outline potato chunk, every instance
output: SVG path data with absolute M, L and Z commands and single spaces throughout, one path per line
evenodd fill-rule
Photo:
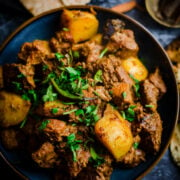
M 131 57 L 122 61 L 122 65 L 123 67 L 126 71 L 127 72 L 132 75 L 133 75 L 134 78 L 140 81 L 144 80 L 146 79 L 148 74 L 148 70 L 146 68 L 138 58 L 134 57 Z
M 97 32 L 99 23 L 96 17 L 91 13 L 82 11 L 74 10 L 69 10 L 65 9 L 62 14 L 61 17 L 61 23 L 62 27 L 67 27 L 70 32 L 72 36 L 75 43 L 76 43 L 87 40 L 94 36 Z
M 112 106 L 108 104 L 105 111 L 103 118 L 98 121 L 95 125 L 95 133 L 98 138 L 107 149 L 109 150 L 116 160 L 116 161 L 120 161 L 123 156 L 129 151 L 132 145 L 133 141 L 133 137 L 129 126 L 128 125 L 126 120 L 124 120 L 117 110 L 113 109 L 113 107 Z
M 31 105 L 29 101 L 27 101 L 23 100 L 20 96 L 15 94 L 3 91 L 1 91 L 0 94 L 0 126 L 3 127 L 7 127 L 19 124 L 21 122 L 24 120 L 29 110 Z

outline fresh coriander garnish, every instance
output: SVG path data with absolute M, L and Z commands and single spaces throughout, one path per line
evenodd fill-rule
M 135 113 L 134 109 L 136 106 L 137 105 L 132 105 L 128 107 L 125 111 L 121 111 L 121 114 L 123 118 L 131 122 L 135 119 Z
M 45 129 L 48 123 L 50 123 L 50 119 L 49 121 L 48 119 L 43 121 L 42 122 L 38 129 L 41 130 Z
M 73 161 L 76 162 L 77 162 L 77 158 L 76 151 L 80 149 L 80 145 L 78 144 L 82 143 L 82 140 L 76 140 L 76 137 L 74 133 L 73 133 L 68 136 L 67 137 L 67 147 L 72 151 L 73 155 Z
M 155 105 L 147 104 L 144 106 L 148 108 L 153 108 L 154 106 Z
M 130 76 L 133 80 L 135 83 L 133 86 L 135 91 L 136 96 L 139 97 L 140 97 L 139 88 L 140 90 L 140 83 L 139 85 L 140 81 L 135 78 L 131 73 Z
M 80 56 L 79 52 L 77 51 L 73 51 L 73 57 L 75 58 L 79 58 Z
M 51 110 L 52 114 L 56 114 L 58 112 L 59 108 L 52 108 Z
M 45 96 L 44 94 L 42 98 L 44 102 L 49 101 L 53 101 L 57 99 L 57 93 L 54 93 L 53 90 L 53 85 L 52 87 L 51 83 L 47 89 Z
M 12 83 L 15 87 L 16 92 L 17 91 L 22 90 L 22 87 L 21 83 L 13 81 L 12 82 Z
M 123 99 L 125 99 L 127 97 L 127 93 L 124 91 L 122 94 Z
M 103 74 L 102 70 L 99 69 L 94 76 L 95 83 L 101 82 L 102 84 L 102 74 Z
M 106 49 L 103 49 L 99 56 L 99 58 L 101 58 L 107 53 L 108 49 L 109 48 L 104 48 Z
M 67 115 L 72 113 L 76 111 L 77 111 L 77 109 L 73 109 L 69 111 L 63 113 L 63 115 Z
M 89 161 L 93 160 L 95 168 L 96 167 L 100 165 L 105 162 L 105 160 L 97 154 L 93 147 L 90 147 L 90 154 L 92 159 Z
M 135 150 L 136 149 L 137 149 L 139 145 L 139 143 L 138 142 L 134 142 L 133 146 Z
M 63 54 L 59 53 L 55 53 L 55 57 L 59 60 L 60 60 L 65 57 Z
M 83 123 L 87 126 L 93 125 L 99 120 L 99 116 L 97 114 L 98 106 L 90 105 L 88 106 L 84 109 L 80 109 L 76 111 L 76 116 L 79 116 L 79 121 Z
M 20 127 L 21 128 L 23 128 L 27 121 L 27 118 L 26 118 L 21 122 Z
M 69 29 L 65 27 L 63 27 L 62 30 L 65 31 L 69 31 Z

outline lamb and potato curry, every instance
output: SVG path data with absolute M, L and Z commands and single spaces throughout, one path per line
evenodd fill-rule
M 16 63 L 3 65 L 0 69 L 0 113 L 1 139 L 4 147 L 10 150 L 16 149 L 20 149 L 29 153 L 32 159 L 42 168 L 54 168 L 55 174 L 55 179 L 109 179 L 113 169 L 113 163 L 115 162 L 124 167 L 133 167 L 146 160 L 146 156 L 150 154 L 156 154 L 159 150 L 161 144 L 162 126 L 161 118 L 157 110 L 159 100 L 166 91 L 166 87 L 162 79 L 160 70 L 157 68 L 151 74 L 143 64 L 138 57 L 139 48 L 132 30 L 126 28 L 125 23 L 118 19 L 109 19 L 104 26 L 102 33 L 98 33 L 99 22 L 95 15 L 91 12 L 65 9 L 61 15 L 61 27 L 49 41 L 43 40 L 35 40 L 32 42 L 27 42 L 23 44 L 18 55 L 19 60 Z

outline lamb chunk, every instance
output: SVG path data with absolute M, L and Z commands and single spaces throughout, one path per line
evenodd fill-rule
M 143 105 L 152 105 L 152 106 L 151 110 L 154 111 L 156 111 L 157 107 L 157 103 L 159 95 L 159 90 L 147 79 L 144 81 L 143 81 L 140 88 L 141 96 L 142 101 Z
M 123 28 L 124 30 L 125 25 L 126 24 L 122 21 L 118 19 L 108 19 L 103 29 L 103 42 L 104 44 L 108 42 L 108 41 L 112 35 L 113 34 L 116 32 L 120 32 Z
M 64 136 L 68 136 L 72 133 L 76 133 L 77 132 L 77 128 L 66 124 L 65 122 L 57 119 L 49 119 L 48 118 L 49 122 L 46 127 L 43 131 L 47 137 L 50 141 L 60 142 L 62 141 Z
M 24 143 L 26 138 L 25 137 L 21 132 L 15 129 L 11 128 L 7 129 L 5 129 L 1 130 L 1 139 L 2 143 L 6 149 L 11 150 L 20 149 L 22 148 L 22 144 Z
M 137 166 L 140 162 L 145 161 L 145 152 L 140 149 L 136 149 L 133 147 L 132 147 L 129 152 L 125 155 L 121 161 L 121 162 L 123 165 L 124 166 L 129 167 L 133 167 Z
M 57 154 L 54 150 L 54 146 L 50 143 L 48 142 L 44 142 L 46 143 L 43 143 L 41 147 L 36 151 L 32 153 L 32 158 L 40 167 L 45 168 L 52 168 L 56 166 L 54 165 L 58 165 L 60 162 L 60 161 Z
M 127 58 L 131 56 L 137 56 L 137 54 L 139 50 L 139 48 L 136 42 L 135 41 L 133 32 L 130 30 L 124 30 L 120 32 L 116 32 L 111 36 L 109 41 L 106 47 L 108 48 L 109 52 L 114 53 L 115 53 L 122 58 Z
M 37 64 L 41 63 L 43 59 L 47 56 L 51 54 L 51 51 L 49 46 L 49 42 L 44 40 L 36 40 L 32 42 L 27 42 L 23 44 L 21 48 L 19 54 L 18 52 L 18 57 L 22 60 L 28 63 L 33 64 Z
M 140 136 L 142 137 L 140 145 L 145 152 L 148 152 L 156 154 L 159 150 L 161 142 L 161 137 L 163 128 L 162 127 L 162 122 L 160 116 L 157 112 L 152 113 L 154 114 L 147 114 L 144 118 L 141 123 L 141 129 Z
M 84 43 L 78 44 L 76 44 L 71 48 L 75 51 L 79 51 L 81 55 L 81 56 L 85 58 L 87 63 L 89 63 L 96 62 L 99 58 L 100 52 L 101 54 L 102 46 L 98 44 L 97 44 L 93 41 L 89 41 Z
M 117 78 L 116 67 L 117 67 L 121 65 L 121 60 L 117 57 L 116 57 L 113 55 L 109 55 L 108 57 L 100 58 L 102 59 L 98 60 L 95 66 L 96 71 L 97 70 L 101 69 L 103 71 L 102 78 L 104 84 L 107 89 L 110 89 L 113 85 L 114 83 L 119 81 L 118 76 Z
M 69 51 L 69 47 L 70 48 L 73 41 L 72 37 L 70 33 L 71 32 L 65 31 L 60 31 L 56 32 L 56 33 L 55 37 L 52 37 L 50 41 L 50 46 L 53 52 L 57 52 L 66 53 Z
M 160 72 L 158 68 L 156 68 L 155 72 L 150 74 L 149 79 L 150 83 L 151 82 L 157 89 L 158 87 L 159 93 L 160 98 L 162 95 L 166 93 L 167 89 L 166 90 L 166 86 L 160 74 Z
M 34 80 L 35 71 L 34 66 L 30 65 L 32 64 L 27 64 L 25 65 L 22 64 L 18 65 L 18 68 L 21 74 L 23 74 L 24 77 L 27 81 L 29 85 L 33 88 L 37 87 L 36 86 Z M 24 83 L 24 88 L 29 88 L 29 86 L 26 87 Z
M 68 171 L 72 177 L 76 177 L 82 169 L 86 167 L 88 163 L 89 159 L 91 156 L 89 151 L 84 149 L 81 145 L 80 148 L 80 149 L 76 151 L 76 155 L 77 161 L 75 161 L 77 162 L 73 161 L 72 154 L 72 152 L 68 152 L 68 154 L 66 154 L 67 167 Z
M 33 81 L 34 72 L 34 68 L 31 66 L 26 66 L 22 64 L 21 65 L 13 63 L 14 64 L 5 64 L 3 67 L 3 77 L 5 77 L 4 80 L 4 88 L 8 90 L 9 91 L 16 91 L 16 93 L 21 93 L 22 87 L 26 89 L 33 89 L 35 86 L 34 79 Z M 9 73 L 10 72 L 12 73 Z M 22 77 L 19 77 L 20 76 Z
M 133 94 L 129 84 L 122 82 L 120 83 L 115 83 L 112 89 L 112 93 L 113 99 L 116 105 L 117 104 L 120 108 L 120 109 L 124 107 L 124 105 L 131 104 L 133 104 L 134 100 L 133 102 Z
M 116 69 L 116 73 L 119 80 L 130 85 L 131 87 L 134 83 L 134 81 L 132 79 L 124 69 L 122 66 L 118 66 Z
M 112 158 L 108 155 L 107 155 L 103 157 L 105 161 L 105 162 L 97 167 L 97 169 L 96 169 L 91 165 L 93 164 L 90 164 L 79 173 L 77 177 L 78 180 L 85 180 L 83 179 L 90 180 L 110 180 L 110 176 L 113 170 L 111 163 L 112 163 Z
M 98 97 L 99 97 L 103 100 L 107 102 L 108 102 L 112 99 L 109 93 L 104 87 L 105 86 L 96 86 L 95 89 L 96 94 L 97 92 Z

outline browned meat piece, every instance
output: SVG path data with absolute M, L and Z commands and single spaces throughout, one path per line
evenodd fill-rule
M 18 130 L 12 129 L 8 128 L 10 129 L 7 129 L 1 130 L 1 140 L 4 147 L 9 150 L 19 149 L 23 148 L 23 144 L 25 143 L 25 139 L 26 139 L 24 135 Z
M 108 102 L 112 99 L 109 93 L 105 88 L 104 86 L 96 86 L 95 89 L 95 94 L 101 99 L 107 102 Z
M 139 48 L 136 42 L 135 41 L 133 32 L 130 30 L 124 30 L 120 32 L 115 32 L 111 37 L 107 45 L 109 52 L 115 53 L 122 58 L 127 58 L 131 56 L 136 56 L 138 52 Z
M 88 42 L 86 42 L 81 44 L 77 44 L 72 47 L 73 50 L 75 51 L 79 51 L 81 55 L 85 58 L 87 63 L 89 63 L 96 62 L 99 58 L 100 52 L 101 54 L 102 46 L 98 44 L 96 44 L 93 40 L 92 42 L 90 41 Z
M 56 154 L 54 150 L 54 146 L 50 143 L 49 142 L 45 142 L 37 151 L 32 153 L 32 158 L 40 167 L 45 168 L 53 168 L 54 166 L 59 164 L 60 162 L 60 161 L 57 154 Z
M 111 19 L 107 20 L 107 21 L 103 29 L 103 43 L 107 43 L 110 38 L 111 37 L 113 33 L 118 32 L 120 32 L 123 28 L 124 30 L 125 25 L 126 24 L 122 21 L 118 19 Z
M 18 56 L 20 59 L 26 61 L 26 62 L 34 65 L 34 64 L 38 64 L 42 62 L 42 60 L 46 57 L 51 54 L 51 49 L 50 51 L 49 43 L 48 41 L 40 40 L 36 40 L 31 43 L 29 42 L 23 44 L 19 53 Z
M 109 55 L 109 56 L 103 58 L 97 61 L 98 62 L 94 65 L 94 69 L 99 70 L 97 69 L 101 69 L 103 71 L 102 78 L 104 84 L 107 89 L 111 89 L 114 84 L 114 83 L 119 82 L 124 82 L 129 84 L 130 86 L 134 84 L 134 81 L 130 78 L 128 74 L 123 68 L 121 65 L 121 59 L 113 55 Z
M 18 65 L 18 68 L 21 74 L 23 74 L 23 75 L 27 81 L 29 85 L 33 88 L 37 87 L 36 86 L 34 80 L 35 71 L 34 66 L 30 65 L 32 64 L 25 64 L 27 65 L 20 64 L 22 65 Z M 26 87 L 24 83 L 23 86 L 24 84 L 24 88 L 29 88 L 28 86 Z
M 31 89 L 35 87 L 34 80 L 33 81 L 34 70 L 32 66 L 28 66 L 16 64 L 12 63 L 14 64 L 5 64 L 3 67 L 3 76 L 7 78 L 4 78 L 4 88 L 10 91 L 15 91 L 17 93 L 21 93 L 22 88 L 29 89 Z M 10 72 L 12 73 L 9 73 Z
M 119 81 L 118 80 L 118 79 L 115 72 L 116 67 L 120 66 L 121 62 L 119 58 L 112 55 L 107 56 L 109 57 L 105 57 L 103 58 L 98 60 L 94 67 L 96 71 L 97 70 L 101 69 L 103 72 L 102 76 L 103 84 L 104 82 L 106 88 L 111 88 L 114 83 Z
M 60 101 L 56 100 L 57 101 L 48 101 L 43 104 L 41 104 L 37 107 L 35 111 L 36 113 L 37 114 L 41 116 L 52 117 L 57 117 L 61 115 L 63 115 L 63 113 L 67 111 L 72 110 L 72 108 L 74 108 L 73 106 L 71 109 L 71 106 L 68 106 L 64 104 Z
M 150 110 L 155 111 L 157 108 L 157 103 L 159 95 L 159 91 L 147 78 L 146 80 L 142 82 L 140 89 L 141 93 L 141 99 L 143 104 L 146 105 L 152 105 L 152 107 L 148 109 L 152 109 Z
M 166 93 L 166 86 L 160 74 L 160 72 L 158 68 L 156 68 L 155 72 L 150 74 L 149 79 L 150 83 L 151 82 L 157 89 L 158 87 L 159 93 L 160 98 L 162 95 Z
M 65 136 L 67 136 L 71 134 L 72 133 L 77 133 L 77 128 L 66 124 L 65 122 L 57 119 L 49 119 L 48 118 L 49 122 L 46 127 L 43 131 L 49 140 L 53 142 L 55 141 L 55 142 L 59 141 L 58 142 L 62 141 L 62 137 Z
M 154 153 L 154 154 L 158 152 L 160 147 L 161 142 L 162 128 L 162 122 L 160 117 L 158 113 L 156 112 L 152 113 L 154 114 L 147 114 L 144 118 L 141 123 L 141 131 L 139 135 L 140 135 L 141 139 L 140 147 L 146 152 Z
M 73 39 L 70 32 L 66 31 L 58 31 L 57 33 L 56 31 L 55 37 L 52 37 L 50 41 L 50 47 L 51 47 L 53 52 L 58 52 L 65 53 L 69 51 L 69 47 L 70 48 L 73 41 Z
M 120 66 L 116 68 L 116 73 L 119 80 L 128 84 L 131 86 L 135 83 L 134 82 L 130 77 L 127 72 L 126 72 L 122 66 Z
M 90 157 L 90 153 L 87 149 L 86 151 L 81 145 L 80 148 L 80 149 L 76 151 L 77 162 L 73 161 L 72 154 L 71 152 L 68 152 L 66 155 L 67 169 L 70 174 L 72 177 L 76 177 L 82 169 L 86 167 L 88 163 Z
M 133 95 L 130 85 L 126 83 L 122 82 L 120 83 L 115 83 L 112 89 L 112 93 L 113 99 L 115 103 L 116 104 L 118 105 L 120 109 L 124 107 L 124 105 L 131 104 L 133 104 L 134 100 L 133 102 Z
M 104 156 L 104 158 L 105 162 L 97 167 L 97 169 L 96 169 L 90 164 L 85 168 L 81 171 L 77 177 L 78 180 L 110 180 L 110 176 L 113 170 L 112 165 L 111 167 L 112 159 L 109 155 L 108 155 Z
M 121 161 L 121 162 L 123 165 L 124 166 L 129 167 L 133 167 L 137 166 L 140 162 L 145 161 L 145 152 L 140 149 L 136 149 L 133 147 L 132 147 L 129 152 L 125 155 Z

